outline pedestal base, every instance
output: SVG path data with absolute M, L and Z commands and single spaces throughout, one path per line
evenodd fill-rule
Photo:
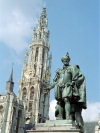
M 58 133 L 82 133 L 79 128 L 78 130 L 73 123 L 71 122 L 73 121 L 61 120 L 49 120 L 47 121 L 45 122 L 47 123 L 40 123 L 36 125 L 36 129 L 34 130 L 30 130 L 26 132 L 29 133 L 55 133 L 53 132 Z
M 98 126 L 96 126 L 95 129 L 95 133 L 100 133 L 100 127 Z

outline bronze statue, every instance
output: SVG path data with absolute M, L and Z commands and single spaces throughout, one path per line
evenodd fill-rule
M 57 69 L 55 78 L 54 79 L 52 84 L 48 88 L 49 90 L 53 88 L 55 88 L 55 98 L 57 101 L 57 103 L 55 113 L 56 119 L 59 120 L 63 119 L 76 121 L 77 125 L 77 127 L 83 130 L 84 123 L 83 121 L 82 114 L 81 116 L 82 109 L 86 109 L 86 94 L 85 79 L 84 75 L 80 72 L 80 69 L 78 65 L 69 66 L 70 58 L 68 53 L 64 56 L 63 56 L 61 60 L 63 64 L 63 67 L 58 69 Z

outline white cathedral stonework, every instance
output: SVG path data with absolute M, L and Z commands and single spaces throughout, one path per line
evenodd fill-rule
M 18 95 L 19 99 L 23 101 L 25 110 L 26 112 L 26 119 L 30 120 L 30 122 L 34 124 L 42 122 L 45 122 L 45 120 L 49 119 L 49 115 L 48 117 L 49 111 L 49 94 L 45 93 L 44 89 L 49 85 L 50 81 L 50 77 L 51 61 L 51 55 L 49 54 L 50 48 L 49 41 L 49 37 L 48 22 L 46 14 L 46 8 L 43 8 L 38 24 L 34 29 L 32 37 L 32 42 L 31 42 L 29 51 L 27 50 L 25 54 L 24 63 L 22 71 L 22 74 L 19 83 L 19 91 Z
M 32 123 L 33 125 L 37 123 L 45 122 L 49 118 L 48 113 L 49 115 L 49 93 L 45 93 L 45 89 L 50 83 L 50 79 L 51 73 L 50 75 L 51 63 L 52 55 L 49 53 L 50 49 L 49 41 L 49 37 L 48 22 L 46 14 L 46 8 L 43 8 L 38 24 L 34 30 L 32 37 L 32 42 L 31 42 L 29 51 L 26 51 L 24 61 L 23 69 L 22 70 L 22 74 L 19 83 L 19 89 L 18 98 L 13 91 L 14 86 L 13 77 L 13 68 L 9 79 L 6 85 L 6 89 L 4 93 L 0 94 L 0 133 L 24 133 L 25 127 L 25 119 L 27 120 L 26 123 Z
M 13 70 L 12 72 L 9 79 L 6 84 L 6 89 L 4 93 L 0 94 L 0 133 L 24 133 L 24 128 L 25 124 L 23 123 L 25 123 L 24 116 L 25 115 L 24 112 L 24 108 L 23 104 L 17 97 L 14 93 L 13 90 L 14 83 L 13 80 Z

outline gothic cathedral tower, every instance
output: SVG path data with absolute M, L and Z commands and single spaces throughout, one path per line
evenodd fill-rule
M 51 61 L 51 56 L 49 53 L 50 48 L 49 43 L 49 35 L 48 24 L 48 20 L 46 14 L 46 8 L 43 8 L 38 24 L 34 30 L 32 38 L 32 43 L 30 44 L 30 48 L 29 53 L 27 50 L 25 54 L 24 64 L 23 66 L 21 78 L 19 84 L 19 99 L 22 100 L 23 100 L 25 109 L 26 111 L 26 118 L 30 119 L 32 123 L 45 122 L 46 119 L 49 119 L 48 112 L 49 114 L 49 93 L 45 93 L 44 89 L 49 85 L 50 81 L 50 77 Z

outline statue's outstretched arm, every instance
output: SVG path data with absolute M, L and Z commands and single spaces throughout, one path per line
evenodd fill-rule
M 54 82 L 48 86 L 47 85 L 47 89 L 46 87 L 44 92 L 47 93 L 52 89 L 54 88 L 56 83 Z
M 56 82 L 54 82 L 51 84 L 50 85 L 48 88 L 50 90 L 54 88 L 56 84 Z

